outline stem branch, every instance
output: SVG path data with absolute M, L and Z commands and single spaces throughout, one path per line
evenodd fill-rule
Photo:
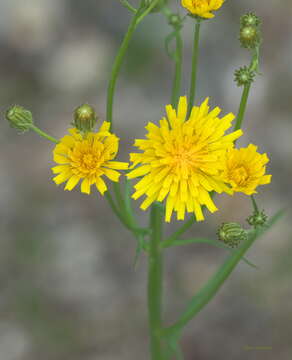
M 199 50 L 200 29 L 201 24 L 201 20 L 198 19 L 195 25 L 194 38 L 193 46 L 192 63 L 191 84 L 190 88 L 189 101 L 189 114 L 190 114 L 195 102 L 196 91 L 197 73 Z
M 182 60 L 183 44 L 181 36 L 180 29 L 177 29 L 175 34 L 176 42 L 176 49 L 174 57 L 175 61 L 175 77 L 174 77 L 172 93 L 171 102 L 173 107 L 176 108 L 178 103 L 178 99 L 180 95 L 181 84 L 182 66 Z
M 158 333 L 161 329 L 161 316 L 162 282 L 162 257 L 160 249 L 160 245 L 162 234 L 162 212 L 158 204 L 153 204 L 152 209 L 151 207 L 150 222 L 152 233 L 149 249 L 149 259 L 148 282 L 148 303 L 149 319 L 150 335 L 151 357 L 152 360 L 162 360 L 162 350 L 160 340 Z
M 42 137 L 43 137 L 52 142 L 58 144 L 59 142 L 59 140 L 49 135 L 34 125 L 30 125 L 30 129 L 32 130 Z

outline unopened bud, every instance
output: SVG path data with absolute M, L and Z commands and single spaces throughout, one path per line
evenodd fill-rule
M 83 104 L 77 108 L 76 109 L 74 113 L 74 122 L 73 124 L 79 131 L 84 132 L 88 132 L 92 131 L 95 126 L 97 121 L 97 117 L 95 111 L 91 106 L 87 104 Z
M 217 233 L 220 241 L 224 242 L 227 245 L 231 247 L 238 247 L 241 242 L 247 239 L 247 232 L 243 229 L 241 225 L 237 223 L 223 223 L 220 227 Z
M 261 23 L 261 22 L 260 18 L 253 13 L 248 13 L 240 17 L 240 23 L 242 27 L 249 26 L 254 26 L 256 27 L 260 25 Z
M 241 27 L 240 32 L 240 37 L 239 37 L 242 47 L 250 49 L 255 49 L 260 43 L 260 32 L 259 30 L 256 26 L 252 26 L 251 25 L 247 26 Z
M 250 216 L 247 219 L 248 224 L 255 227 L 262 226 L 266 223 L 268 218 L 264 211 L 254 211 L 254 213 Z
M 243 67 L 235 71 L 234 75 L 235 77 L 235 79 L 234 79 L 238 86 L 242 86 L 247 85 L 253 82 L 254 80 L 255 75 L 254 71 L 250 70 L 250 68 L 246 66 Z
M 16 105 L 8 109 L 6 113 L 6 118 L 10 124 L 10 126 L 21 131 L 21 132 L 25 132 L 29 130 L 33 124 L 33 118 L 32 113 L 28 110 L 20 106 Z
M 181 26 L 181 23 L 182 21 L 179 15 L 177 14 L 171 14 L 169 17 L 169 22 L 168 20 L 169 25 L 174 26 L 172 27 L 177 27 Z

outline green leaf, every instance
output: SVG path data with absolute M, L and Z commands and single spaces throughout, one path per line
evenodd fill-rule
M 196 243 L 203 243 L 215 246 L 215 247 L 225 249 L 233 253 L 234 251 L 235 253 L 236 249 L 232 249 L 225 244 L 217 240 L 213 240 L 205 238 L 189 238 L 191 239 L 177 240 L 165 241 L 161 243 L 161 247 L 164 248 L 168 248 L 174 246 L 179 246 Z M 258 269 L 258 267 L 247 259 L 243 257 L 242 260 L 243 261 L 248 265 L 254 268 Z
M 168 338 L 181 331 L 184 326 L 195 317 L 200 310 L 211 301 L 221 287 L 230 275 L 236 266 L 255 241 L 257 239 L 264 233 L 270 229 L 283 215 L 285 211 L 281 210 L 276 213 L 267 223 L 264 227 L 251 230 L 248 235 L 248 240 L 243 243 L 241 247 L 234 251 L 226 260 L 216 273 L 211 278 L 191 300 L 187 305 L 185 310 L 177 322 L 168 328 L 162 330 L 160 334 Z

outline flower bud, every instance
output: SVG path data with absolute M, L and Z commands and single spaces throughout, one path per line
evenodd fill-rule
M 28 110 L 20 106 L 16 105 L 13 106 L 7 110 L 6 114 L 6 118 L 9 122 L 11 127 L 12 127 L 21 131 L 21 132 L 25 132 L 29 130 L 33 124 L 33 118 L 32 113 Z
M 181 23 L 182 21 L 179 15 L 177 14 L 171 14 L 169 17 L 169 22 L 168 20 L 169 25 L 174 26 L 172 27 L 177 27 L 181 26 Z
M 236 223 L 223 223 L 220 227 L 217 233 L 220 241 L 224 242 L 227 245 L 231 247 L 238 247 L 241 242 L 247 239 L 247 232 L 242 228 L 240 224 Z
M 163 7 L 167 5 L 168 1 L 169 0 L 159 0 L 158 2 L 151 11 L 152 13 L 157 12 L 159 12 Z M 155 0 L 145 0 L 145 2 L 148 7 L 153 4 Z
M 267 221 L 268 218 L 264 211 L 254 211 L 254 213 L 250 216 L 247 219 L 248 224 L 255 227 L 262 226 L 264 226 Z
M 74 122 L 73 124 L 79 131 L 84 132 L 88 132 L 92 131 L 96 124 L 97 120 L 97 116 L 94 109 L 90 105 L 86 104 L 84 104 L 75 109 L 74 116 Z
M 247 85 L 253 82 L 254 81 L 255 73 L 249 67 L 245 66 L 235 71 L 234 75 L 235 77 L 235 79 L 234 79 L 238 86 L 242 86 Z
M 259 45 L 260 41 L 260 33 L 259 29 L 255 26 L 252 26 L 251 25 L 247 26 L 241 27 L 240 32 L 240 37 L 239 37 L 242 47 L 250 49 L 254 49 Z
M 261 23 L 261 22 L 260 18 L 253 13 L 248 13 L 240 17 L 240 23 L 242 27 L 249 26 L 253 26 L 258 27 Z

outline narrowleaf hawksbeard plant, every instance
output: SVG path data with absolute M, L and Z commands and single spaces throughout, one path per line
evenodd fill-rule
M 208 97 L 201 104 L 196 100 L 201 26 L 208 26 L 209 21 L 222 6 L 224 0 L 184 0 L 180 1 L 185 17 L 171 10 L 168 0 L 140 0 L 137 8 L 127 0 L 119 0 L 120 4 L 131 13 L 130 23 L 113 64 L 107 91 L 106 119 L 96 132 L 97 115 L 94 108 L 87 104 L 81 105 L 74 111 L 73 122 L 69 127 L 68 134 L 58 139 L 48 134 L 36 126 L 31 112 L 18 105 L 13 106 L 6 112 L 6 118 L 12 127 L 23 133 L 31 130 L 54 144 L 53 157 L 56 164 L 52 169 L 54 175 L 53 180 L 56 185 L 64 184 L 64 190 L 70 191 L 79 186 L 82 193 L 89 194 L 98 192 L 105 197 L 114 214 L 137 242 L 135 262 L 142 253 L 148 258 L 147 303 L 150 347 L 149 358 L 153 360 L 184 359 L 180 341 L 184 328 L 214 297 L 241 260 L 251 267 L 255 266 L 244 256 L 258 238 L 272 227 L 283 212 L 279 212 L 268 218 L 255 197 L 260 186 L 271 183 L 271 175 L 267 174 L 268 156 L 259 152 L 256 145 L 250 144 L 246 147 L 238 147 L 237 141 L 243 134 L 245 114 L 252 85 L 259 73 L 261 37 L 261 20 L 251 11 L 240 18 L 239 37 L 241 47 L 250 52 L 250 63 L 242 66 L 233 73 L 236 86 L 243 87 L 236 115 L 226 112 L 222 116 L 220 107 L 210 106 Z M 117 81 L 126 55 L 131 56 L 129 46 L 137 28 L 153 12 L 164 18 L 171 28 L 165 39 L 165 48 L 175 68 L 169 103 L 165 108 L 166 116 L 147 124 L 145 138 L 134 140 L 135 150 L 129 154 L 129 163 L 117 160 L 119 139 L 112 131 L 114 120 L 114 104 Z M 187 303 L 183 311 L 171 325 L 163 316 L 163 256 L 166 249 L 178 246 L 202 243 L 228 250 L 226 260 L 206 283 Z M 241 192 L 250 202 L 252 211 L 247 216 L 247 226 L 226 219 L 223 224 L 218 224 L 218 230 L 213 239 L 197 237 L 184 239 L 183 235 L 188 230 L 196 231 L 196 223 L 208 219 L 214 211 L 220 211 L 215 204 L 217 195 L 224 193 L 234 196 Z M 187 90 L 182 82 L 183 62 L 183 41 L 182 30 L 186 22 L 192 22 L 194 36 L 191 69 L 188 69 L 190 82 L 188 96 L 182 96 Z M 132 206 L 132 200 L 140 199 L 142 211 L 150 208 L 148 226 L 141 227 Z M 169 236 L 165 235 L 164 226 L 171 221 L 176 222 L 177 229 Z M 158 115 L 161 110 L 162 106 L 156 110 Z M 92 192 L 92 185 L 98 190 Z M 133 122 L 138 120 L 133 115 Z

